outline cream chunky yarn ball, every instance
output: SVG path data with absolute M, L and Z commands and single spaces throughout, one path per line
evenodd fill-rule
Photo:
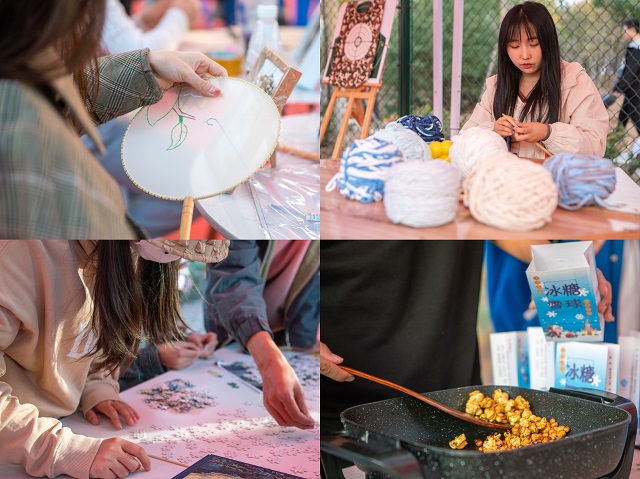
M 478 127 L 472 127 L 459 133 L 452 138 L 452 144 L 449 151 L 449 156 L 451 163 L 458 167 L 465 178 L 468 177 L 473 168 L 481 161 L 485 158 L 494 156 L 503 152 L 508 152 L 507 146 L 505 140 L 499 135 L 491 130 Z
M 463 202 L 469 207 L 472 217 L 481 222 L 502 229 L 512 231 L 529 231 L 540 228 L 551 221 L 551 216 L 558 204 L 558 193 L 552 176 L 544 167 L 528 160 L 522 160 L 509 152 L 491 157 L 484 158 L 471 172 L 463 184 L 465 197 Z

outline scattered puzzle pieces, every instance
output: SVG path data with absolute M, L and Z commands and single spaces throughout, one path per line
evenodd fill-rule
M 199 409 L 216 405 L 215 397 L 210 395 L 203 391 L 195 390 L 195 386 L 190 382 L 179 379 L 175 379 L 164 383 L 157 387 L 138 391 L 139 394 L 143 394 L 151 396 L 143 401 L 154 409 L 167 410 L 171 409 L 181 413 L 185 413 L 189 412 L 193 409 Z

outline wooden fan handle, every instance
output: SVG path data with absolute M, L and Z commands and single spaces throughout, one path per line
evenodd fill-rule
M 189 240 L 192 222 L 194 207 L 194 197 L 188 196 L 184 198 L 179 231 L 179 240 Z

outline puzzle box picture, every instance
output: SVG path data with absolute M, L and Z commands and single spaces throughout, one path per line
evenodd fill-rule
M 172 479 L 273 479 L 301 479 L 300 477 L 264 468 L 250 464 L 214 455 L 208 455 L 188 468 L 184 471 Z

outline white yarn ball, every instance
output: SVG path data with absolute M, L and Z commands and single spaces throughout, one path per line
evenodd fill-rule
M 529 231 L 540 228 L 551 221 L 551 216 L 558 204 L 558 193 L 552 175 L 542 166 L 528 160 L 523 160 L 510 153 L 503 153 L 496 156 L 484 158 L 471 172 L 463 184 L 464 190 L 464 204 L 469 207 L 472 217 L 481 222 L 502 229 L 512 231 Z
M 385 191 L 384 204 L 387 216 L 394 223 L 398 223 L 413 227 L 429 227 L 442 225 L 455 220 L 459 207 L 459 189 L 462 179 L 460 171 L 454 166 L 442 161 L 432 161 L 428 162 L 404 162 L 394 165 L 390 170 L 385 183 Z
M 386 125 L 385 129 L 376 132 L 373 137 L 387 141 L 392 143 L 399 148 L 402 153 L 404 160 L 409 161 L 426 161 L 432 159 L 431 151 L 426 142 L 422 140 L 418 134 L 396 122 L 391 122 Z
M 465 178 L 468 177 L 471 171 L 477 163 L 487 157 L 495 156 L 497 154 L 508 151 L 505 140 L 499 135 L 493 131 L 478 127 L 473 127 L 462 131 L 451 139 L 453 143 L 449 150 L 449 158 L 452 164 L 456 165 L 461 171 Z

